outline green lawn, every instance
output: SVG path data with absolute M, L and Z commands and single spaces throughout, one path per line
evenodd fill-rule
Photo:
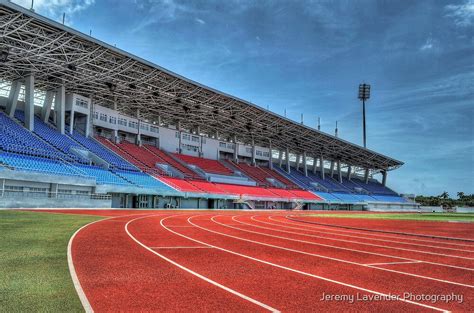
M 67 261 L 67 248 L 68 242 L 73 233 L 83 225 L 103 217 L 42 213 L 19 211 L 0 211 L 0 312 L 83 312 L 82 306 L 76 292 L 69 273 Z
M 379 219 L 402 220 L 407 220 L 430 221 L 453 221 L 474 222 L 474 214 L 470 213 L 403 213 L 382 213 L 378 214 L 356 213 L 352 214 L 344 213 L 338 213 L 334 214 L 311 214 L 306 216 L 333 218 L 347 218 L 370 219 Z

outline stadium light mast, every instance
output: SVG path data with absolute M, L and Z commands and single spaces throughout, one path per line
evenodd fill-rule
M 359 100 L 361 100 L 363 104 L 363 143 L 365 149 L 366 147 L 366 118 L 365 101 L 369 99 L 370 97 L 370 91 L 371 85 L 367 84 L 364 83 L 359 85 L 359 91 L 358 96 Z

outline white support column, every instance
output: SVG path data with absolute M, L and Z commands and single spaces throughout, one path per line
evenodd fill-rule
M 313 157 L 313 162 L 312 173 L 315 174 L 317 173 L 317 167 L 318 169 L 317 163 L 317 159 L 314 155 Z
M 57 130 L 62 134 L 66 133 L 65 132 L 65 87 L 66 86 L 62 85 L 56 90 L 55 102 L 56 122 Z
M 28 130 L 33 131 L 34 129 L 34 76 L 30 73 L 25 79 L 25 106 L 24 110 L 25 116 L 25 126 Z
M 324 181 L 325 177 L 324 161 L 324 158 L 322 154 L 321 153 L 320 160 L 320 171 L 321 179 L 323 179 Z
M 330 177 L 332 178 L 334 174 L 334 166 L 335 164 L 333 160 L 331 161 L 330 170 Z
M 337 162 L 338 179 L 339 183 L 342 183 L 342 172 L 341 163 L 339 159 Z
M 286 169 L 287 173 L 291 174 L 290 159 L 289 152 L 289 148 L 286 149 L 286 155 L 285 153 L 286 159 Z
M 272 147 L 272 143 L 270 139 L 269 144 L 269 167 L 272 171 L 273 167 L 273 160 Z
M 88 137 L 92 135 L 93 137 L 94 133 L 93 135 L 94 114 L 94 100 L 92 95 L 90 96 L 89 97 L 90 101 L 89 102 L 89 114 L 86 120 L 85 136 Z M 115 129 L 117 128 L 117 125 L 114 125 Z
M 14 117 L 14 114 L 16 110 L 19 95 L 22 83 L 18 80 L 14 80 L 16 81 L 13 81 L 10 89 L 9 94 L 8 100 L 6 106 L 6 112 L 10 117 Z
M 70 118 L 69 133 L 72 134 L 73 134 L 74 128 L 74 106 L 71 107 Z
M 385 171 L 382 171 L 382 185 L 385 186 L 386 186 L 387 176 L 388 175 L 387 171 L 383 170 Z
M 297 154 L 296 157 L 296 170 L 299 170 L 300 166 L 300 154 Z
M 366 184 L 368 184 L 369 176 L 369 169 L 367 169 L 369 168 L 365 169 L 365 173 L 364 178 Z
M 234 134 L 233 142 L 234 140 L 234 152 L 233 159 L 235 163 L 238 163 L 238 152 L 239 147 L 237 142 L 237 138 Z
M 307 161 L 307 157 L 306 152 L 303 152 L 303 157 L 302 155 L 303 161 L 303 168 L 304 174 L 307 178 L 308 174 Z
M 252 140 L 252 144 L 251 142 L 252 147 L 252 151 L 251 162 L 253 166 L 256 166 L 256 149 L 255 144 L 253 138 Z
M 353 166 L 349 165 L 347 171 L 347 179 L 350 180 L 352 175 L 352 167 Z
M 41 118 L 43 122 L 47 123 L 49 119 L 51 111 L 52 103 L 54 94 L 53 91 L 49 90 L 47 91 L 46 92 L 45 97 L 41 111 Z
M 281 169 L 282 165 L 283 159 L 283 153 L 285 153 L 281 150 L 279 150 L 279 166 Z
M 118 136 L 118 131 L 116 128 L 114 131 L 114 143 L 120 143 L 119 134 Z
M 136 111 L 137 124 L 138 126 L 137 133 L 136 144 L 140 146 L 142 146 L 141 133 L 141 124 L 140 115 L 140 111 L 138 108 Z

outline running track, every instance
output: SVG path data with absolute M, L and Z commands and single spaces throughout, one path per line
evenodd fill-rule
M 76 286 L 86 309 L 94 312 L 113 311 L 280 311 L 284 312 L 331 311 L 400 311 L 411 312 L 434 311 L 470 311 L 474 306 L 474 242 L 382 233 L 305 223 L 286 218 L 289 212 L 189 211 L 106 211 L 74 210 L 63 213 L 107 215 L 107 218 L 88 225 L 77 232 L 70 242 L 71 271 L 73 277 L 77 276 Z M 462 296 L 462 302 L 422 299 L 422 295 L 452 295 Z M 320 300 L 324 295 L 344 295 L 344 300 Z M 474 229 L 472 224 L 462 225 L 467 228 L 467 236 L 472 237 Z M 457 224 L 443 223 L 443 232 Z M 415 297 L 402 298 L 409 292 Z M 397 300 L 388 296 L 401 296 Z M 365 223 L 359 220 L 359 226 Z

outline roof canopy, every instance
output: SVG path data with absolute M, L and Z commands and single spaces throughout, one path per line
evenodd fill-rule
M 197 83 L 149 62 L 4 0 L 0 0 L 0 52 L 8 51 L 7 61 L 0 63 L 0 78 L 11 81 L 19 79 L 32 72 L 35 77 L 35 88 L 42 90 L 49 90 L 57 87 L 64 83 L 67 91 L 91 97 L 95 103 L 112 108 L 116 105 L 117 110 L 125 114 L 135 116 L 138 111 L 141 119 L 177 124 L 186 129 L 200 129 L 201 133 L 214 134 L 218 132 L 221 138 L 232 138 L 236 135 L 237 141 L 269 147 L 270 141 L 273 148 L 284 150 L 288 147 L 291 153 L 301 153 L 306 152 L 308 156 L 324 156 L 324 160 L 339 160 L 343 163 L 374 170 L 389 170 L 402 166 L 402 162 L 340 139 L 307 126 L 300 124 L 248 102 Z

